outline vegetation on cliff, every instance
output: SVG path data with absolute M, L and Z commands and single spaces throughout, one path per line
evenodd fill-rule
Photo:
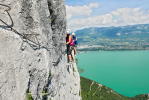
M 131 98 L 124 96 L 121 95 L 111 89 L 107 87 L 97 83 L 91 80 L 81 77 L 81 90 L 82 100 L 147 100 L 149 99 L 148 95 L 140 95 L 133 98 Z

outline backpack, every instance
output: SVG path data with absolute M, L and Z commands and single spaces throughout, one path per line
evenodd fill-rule
M 77 45 L 77 41 L 75 36 L 72 36 L 72 40 L 71 41 L 70 46 L 74 46 Z
M 72 39 L 70 45 L 70 46 L 74 46 L 75 45 L 75 41 L 76 40 Z

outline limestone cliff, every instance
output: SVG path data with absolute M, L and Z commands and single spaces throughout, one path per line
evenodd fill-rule
M 80 93 L 80 78 L 75 64 L 67 64 L 65 52 L 65 36 L 66 22 L 65 15 L 66 17 L 65 11 L 64 0 L 0 0 L 0 80 L 0 100 L 27 100 L 29 96 L 32 100 L 81 100 Z

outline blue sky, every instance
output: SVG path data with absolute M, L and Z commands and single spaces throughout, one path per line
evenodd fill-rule
M 97 2 L 97 3 L 101 4 L 101 6 L 98 10 L 102 13 L 103 13 L 114 10 L 118 8 L 125 8 L 123 7 L 134 8 L 139 7 L 145 9 L 149 9 L 149 0 L 66 0 L 65 3 L 65 4 L 75 6 L 88 4 L 93 2 Z
M 72 21 L 74 21 L 72 20 L 77 21 L 77 18 L 79 22 L 82 18 L 84 20 L 86 18 L 90 18 L 96 16 L 94 17 L 99 16 L 103 16 L 107 14 L 111 14 L 113 17 L 113 13 L 114 11 L 121 12 L 119 11 L 123 12 L 126 11 L 127 13 L 125 14 L 134 13 L 140 13 L 140 14 L 140 15 L 136 14 L 133 15 L 138 15 L 138 17 L 141 16 L 143 21 L 142 20 L 142 24 L 146 22 L 144 21 L 148 18 L 143 18 L 144 15 L 145 17 L 147 13 L 147 17 L 149 13 L 149 8 L 148 3 L 149 5 L 149 0 L 66 0 L 65 3 L 68 6 L 66 7 L 67 9 L 72 8 L 69 10 L 68 9 L 68 13 L 67 14 L 69 15 L 71 11 L 70 11 L 72 9 L 72 10 L 71 17 L 68 18 L 68 22 L 69 24 L 69 20 L 73 25 Z M 97 6 L 95 7 L 91 7 L 90 9 L 91 11 L 89 15 L 85 14 L 83 15 L 84 12 L 83 11 L 79 13 L 79 12 L 77 13 L 77 10 L 81 10 L 80 9 L 76 9 L 76 11 L 75 11 L 74 10 L 76 6 L 76 8 L 83 6 L 81 7 L 85 6 L 83 7 L 90 6 L 88 5 L 94 3 L 98 4 L 98 8 Z M 129 24 L 125 20 L 125 23 L 122 25 Z M 125 16 L 116 16 L 121 18 Z M 73 14 L 74 11 L 75 12 L 74 14 L 77 14 L 79 15 L 73 15 Z M 134 20 L 134 24 L 137 24 L 136 20 L 135 22 Z M 135 9 L 140 9 L 137 11 L 135 11 Z M 132 23 L 132 21 L 130 21 L 130 24 L 133 24 Z M 138 24 L 141 24 L 141 22 L 138 22 Z M 141 13 L 143 13 L 142 16 Z M 122 19 L 121 22 L 123 22 Z M 83 27 L 82 25 L 81 29 Z M 148 24 L 148 19 L 147 22 Z M 82 12 L 82 16 L 81 14 Z M 90 26 L 89 24 L 88 26 Z M 130 9 L 127 9 L 128 8 Z M 130 11 L 127 11 L 128 10 Z M 70 24 L 69 25 L 70 27 Z

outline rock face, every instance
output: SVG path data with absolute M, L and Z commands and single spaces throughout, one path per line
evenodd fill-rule
M 0 0 L 0 80 L 0 100 L 28 100 L 29 98 L 33 100 L 81 100 L 80 93 L 80 79 L 79 74 L 77 70 L 76 64 L 67 64 L 65 52 L 65 33 L 66 25 L 64 0 Z

